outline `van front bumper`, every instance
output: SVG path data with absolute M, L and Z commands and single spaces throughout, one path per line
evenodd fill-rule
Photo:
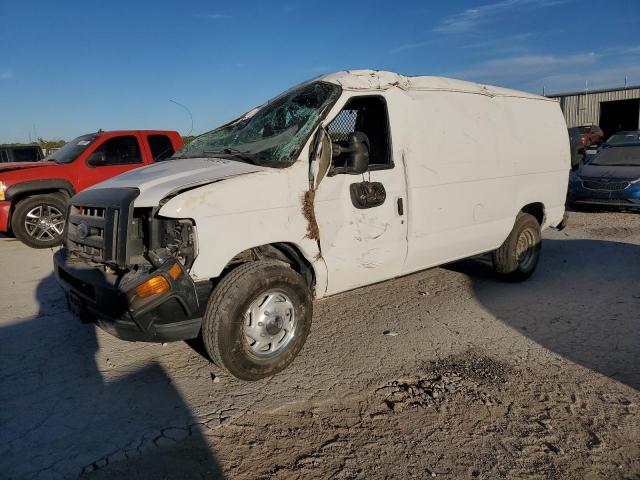
M 122 287 L 118 278 L 81 261 L 69 260 L 64 248 L 54 254 L 54 271 L 59 283 L 64 290 L 70 310 L 84 323 L 93 323 L 114 336 L 129 341 L 164 342 L 190 339 L 198 336 L 206 303 L 212 289 L 211 282 L 194 282 L 185 271 L 175 281 L 167 272 L 174 262 L 169 262 L 150 273 L 142 274 Z M 163 276 L 169 283 L 170 289 L 160 294 L 141 300 L 131 294 L 136 287 L 150 278 L 158 275 Z

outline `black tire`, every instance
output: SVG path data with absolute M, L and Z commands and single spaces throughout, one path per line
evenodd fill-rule
M 502 245 L 492 253 L 493 264 L 495 271 L 507 280 L 516 282 L 528 279 L 534 272 L 539 260 L 541 245 L 541 230 L 540 225 L 535 217 L 526 213 L 520 213 L 517 217 L 512 231 Z
M 64 232 L 67 208 L 67 203 L 66 199 L 63 195 L 51 194 L 43 194 L 29 197 L 19 202 L 12 213 L 11 222 L 12 231 L 16 237 L 25 244 L 33 248 L 49 248 L 59 245 L 62 241 Z M 32 225 L 27 225 L 28 221 L 27 214 L 42 208 L 43 217 L 55 221 L 56 226 L 55 228 L 60 230 L 59 234 L 53 227 L 48 228 L 46 233 L 43 233 L 45 227 L 35 227 Z
M 309 287 L 303 278 L 287 264 L 277 261 L 257 261 L 240 265 L 223 278 L 211 294 L 203 319 L 202 338 L 207 351 L 214 363 L 228 371 L 236 377 L 245 380 L 256 380 L 276 374 L 288 366 L 302 349 L 311 327 L 312 317 L 312 301 Z M 245 336 L 246 313 L 254 302 L 267 293 L 276 290 L 285 294 L 290 300 L 295 316 L 295 333 L 284 347 L 270 356 L 261 356 L 253 351 L 249 341 Z

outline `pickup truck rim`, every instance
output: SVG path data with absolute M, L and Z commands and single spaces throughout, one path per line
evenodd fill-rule
M 50 205 L 38 205 L 27 212 L 24 222 L 26 232 L 31 237 L 37 240 L 47 241 L 56 239 L 63 233 L 65 220 L 62 212 L 54 206 Z
M 534 232 L 527 228 L 521 232 L 517 242 L 516 251 L 519 266 L 521 270 L 526 271 L 532 268 L 535 263 L 536 252 L 535 251 L 536 240 Z
M 272 357 L 284 350 L 294 337 L 296 327 L 294 306 L 287 294 L 279 290 L 270 290 L 258 296 L 251 304 L 245 314 L 244 329 L 244 338 L 252 353 L 259 357 Z

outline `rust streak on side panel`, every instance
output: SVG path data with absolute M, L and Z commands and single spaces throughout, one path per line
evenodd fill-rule
M 307 228 L 307 237 L 311 239 L 315 240 L 319 242 L 319 230 L 315 216 L 314 205 L 315 192 L 312 190 L 310 190 L 305 192 L 302 198 L 303 214 L 306 219 L 308 223 Z
M 320 233 L 315 214 L 314 205 L 315 191 L 311 189 L 304 193 L 301 199 L 303 214 L 307 222 L 307 230 L 306 237 L 310 239 L 315 240 L 318 246 L 318 252 L 317 259 L 322 257 L 320 242 Z

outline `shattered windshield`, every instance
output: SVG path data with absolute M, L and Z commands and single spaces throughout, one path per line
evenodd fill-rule
M 55 151 L 44 158 L 45 161 L 55 161 L 56 163 L 65 164 L 73 162 L 75 159 L 89 147 L 97 137 L 97 134 L 89 134 L 78 137 L 67 143 L 61 148 Z
M 284 93 L 264 105 L 257 110 L 234 121 L 197 137 L 175 154 L 172 158 L 194 158 L 227 156 L 258 165 L 285 168 L 295 161 L 308 138 L 321 119 L 322 115 L 339 97 L 341 90 L 338 85 L 322 82 L 314 82 Z

